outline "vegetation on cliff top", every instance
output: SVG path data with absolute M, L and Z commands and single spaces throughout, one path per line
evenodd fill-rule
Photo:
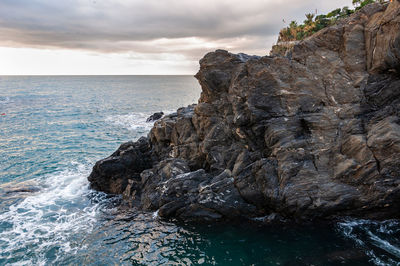
M 377 2 L 383 3 L 387 1 L 381 0 L 353 0 L 353 4 L 355 7 L 355 9 L 351 9 L 346 6 L 342 8 L 338 8 L 332 11 L 327 14 L 323 14 L 319 15 L 313 13 L 305 14 L 306 18 L 303 23 L 304 24 L 299 24 L 295 21 L 291 21 L 288 27 L 285 28 L 280 31 L 278 40 L 278 44 L 281 42 L 286 42 L 299 41 L 314 34 L 320 30 L 324 28 L 335 24 L 338 20 L 349 16 L 361 8 L 369 4 Z

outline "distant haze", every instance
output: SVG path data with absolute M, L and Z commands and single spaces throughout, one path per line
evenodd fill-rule
M 272 44 L 276 42 L 278 31 L 292 20 L 303 21 L 305 13 L 325 13 L 338 7 L 351 6 L 351 0 L 175 0 L 66 0 L 59 1 L 49 0 L 0 0 L 0 75 L 8 75 L 103 74 L 195 74 L 198 68 L 198 60 L 206 53 L 220 48 L 235 52 L 262 55 L 268 54 Z

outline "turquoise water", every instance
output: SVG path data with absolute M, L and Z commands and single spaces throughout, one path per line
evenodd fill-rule
M 196 102 L 201 91 L 197 82 L 192 76 L 110 76 L 8 77 L 2 76 L 0 83 L 0 265 L 79 265 L 83 264 L 98 265 L 122 264 L 127 265 L 189 264 L 249 265 L 400 265 L 400 224 L 396 221 L 379 222 L 360 220 L 346 220 L 333 225 L 303 226 L 286 225 L 264 227 L 256 221 L 232 225 L 190 225 L 163 221 L 151 213 L 139 213 L 130 211 L 121 206 L 119 197 L 112 197 L 89 189 L 86 177 L 96 161 L 109 155 L 123 142 L 136 139 L 146 134 L 153 124 L 144 122 L 148 116 L 157 111 L 171 112 L 180 107 Z

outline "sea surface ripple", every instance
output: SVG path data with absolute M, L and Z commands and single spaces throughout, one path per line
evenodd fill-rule
M 196 225 L 160 220 L 156 214 L 135 211 L 124 207 L 119 196 L 107 195 L 90 189 L 87 179 L 93 165 L 96 161 L 109 155 L 123 142 L 137 139 L 147 134 L 153 123 L 146 123 L 146 118 L 154 112 L 172 113 L 179 107 L 198 102 L 200 91 L 197 81 L 192 76 L 0 76 L 0 265 L 154 265 L 167 264 L 190 265 L 356 265 L 400 265 L 400 221 L 377 221 L 346 219 L 334 225 L 295 225 L 263 226 L 255 222 L 227 225 Z

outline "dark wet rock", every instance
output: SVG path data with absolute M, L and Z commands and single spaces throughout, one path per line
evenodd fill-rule
M 142 137 L 136 142 L 128 142 L 121 145 L 116 152 L 115 152 L 110 156 L 97 162 L 93 168 L 92 172 L 88 178 L 91 183 L 92 188 L 109 193 L 116 194 L 122 194 L 126 188 L 129 180 L 139 180 L 141 172 L 146 169 L 151 168 L 152 164 L 150 149 L 150 144 L 147 138 Z
M 160 217 L 175 217 L 189 221 L 211 221 L 246 217 L 254 219 L 264 216 L 267 221 L 329 219 L 340 216 L 349 216 L 375 218 L 399 218 L 400 195 L 400 1 L 389 4 L 372 4 L 346 19 L 297 44 L 283 57 L 261 57 L 238 55 L 221 50 L 209 53 L 200 60 L 200 69 L 196 76 L 203 89 L 198 103 L 181 109 L 156 121 L 147 138 L 123 144 L 116 153 L 96 164 L 89 178 L 93 188 L 112 193 L 124 193 L 125 198 L 135 202 L 143 210 L 156 211 Z
M 163 112 L 157 112 L 153 114 L 147 118 L 146 122 L 151 122 L 159 120 L 164 114 Z

